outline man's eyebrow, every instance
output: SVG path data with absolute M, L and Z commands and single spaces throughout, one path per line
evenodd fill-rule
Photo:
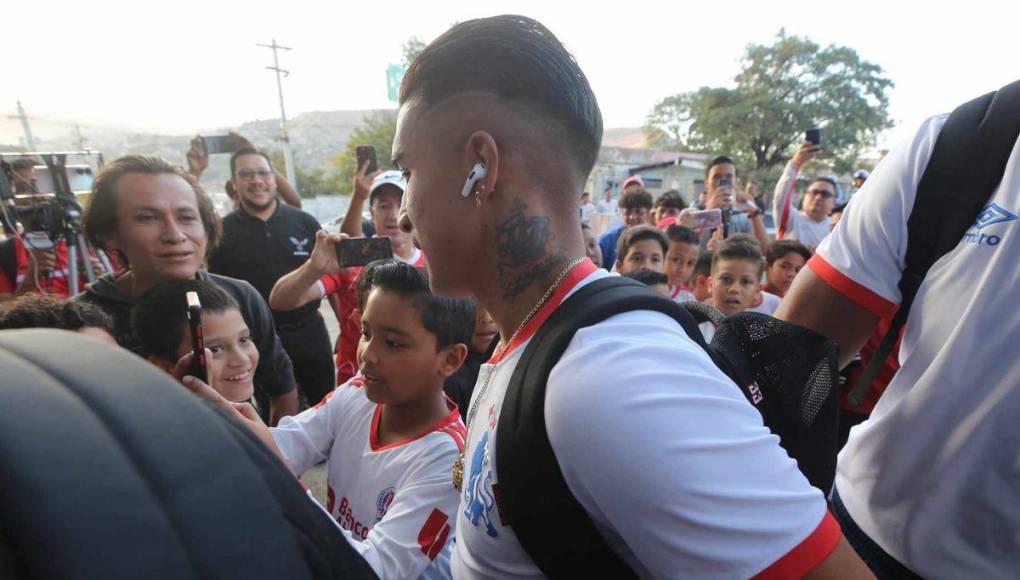
M 388 326 L 380 326 L 379 329 L 380 330 L 405 337 L 410 337 L 411 335 L 403 330 L 399 328 Z

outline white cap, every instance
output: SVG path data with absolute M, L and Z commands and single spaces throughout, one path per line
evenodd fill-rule
M 376 176 L 373 181 L 369 191 L 369 197 L 370 203 L 374 196 L 375 192 L 381 187 L 385 185 L 391 185 L 396 187 L 402 192 L 404 192 L 407 184 L 402 172 L 394 170 L 387 170 Z
M 869 176 L 869 172 L 865 170 L 861 169 L 856 171 L 853 175 L 854 180 L 855 179 L 859 179 L 858 178 L 866 180 Z

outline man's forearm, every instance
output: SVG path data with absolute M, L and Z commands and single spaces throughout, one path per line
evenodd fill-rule
M 784 219 L 784 213 L 791 204 L 791 200 L 792 192 L 796 183 L 796 179 L 799 172 L 799 167 L 791 160 L 784 169 L 784 171 L 777 183 L 774 191 L 772 203 L 773 207 L 773 215 L 777 226 L 777 230 L 785 229 L 786 223 Z
M 321 274 L 314 271 L 307 260 L 302 266 L 281 277 L 274 286 L 270 293 L 269 304 L 274 310 L 285 311 L 298 308 L 318 297 L 314 287 L 317 281 L 321 278 Z
M 771 240 L 765 227 L 763 214 L 759 211 L 753 218 L 750 218 L 753 234 L 761 246 L 761 250 L 763 254 L 767 254 Z
M 299 404 L 296 387 L 290 391 L 290 392 L 270 398 L 270 405 L 269 413 L 270 421 L 270 426 L 276 426 L 282 417 L 286 416 L 297 415 L 299 408 Z
M 362 215 L 365 199 L 357 195 L 352 195 L 351 201 L 348 208 L 341 225 L 341 232 L 351 237 L 364 237 L 362 225 Z

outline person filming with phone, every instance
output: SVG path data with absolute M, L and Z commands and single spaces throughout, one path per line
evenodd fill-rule
M 813 251 L 830 232 L 830 214 L 835 204 L 837 189 L 833 179 L 825 177 L 817 177 L 811 181 L 804 195 L 802 210 L 798 210 L 793 203 L 793 195 L 800 171 L 804 164 L 818 157 L 821 152 L 821 146 L 817 141 L 805 140 L 789 162 L 776 186 L 773 201 L 773 209 L 777 224 L 777 239 L 798 240 Z M 808 136 L 818 140 L 818 132 L 808 131 Z
M 336 384 L 342 384 L 355 375 L 358 369 L 356 353 L 360 332 L 360 313 L 357 305 L 356 282 L 363 266 L 373 259 L 392 257 L 419 268 L 425 267 L 425 255 L 415 246 L 412 236 L 400 229 L 398 219 L 403 193 L 406 187 L 406 180 L 400 171 L 377 171 L 374 149 L 359 147 L 359 168 L 354 177 L 354 192 L 339 234 L 328 235 L 325 231 L 318 231 L 310 259 L 295 270 L 284 276 L 277 282 L 270 296 L 270 305 L 277 310 L 284 311 L 299 308 L 308 303 L 335 294 L 339 303 L 337 314 L 340 325 L 340 334 L 336 347 Z M 361 260 L 340 263 L 339 243 L 358 244 L 363 236 L 361 214 L 366 199 L 368 201 L 371 221 L 376 233 L 372 239 L 388 240 L 388 247 L 372 247 L 362 244 Z
M 235 132 L 230 132 L 226 135 L 210 136 L 196 136 L 190 142 L 186 157 L 189 172 L 199 180 L 208 167 L 210 154 L 232 154 L 241 149 L 255 149 L 254 145 L 246 138 Z M 279 170 L 273 169 L 276 190 L 280 198 L 287 204 L 298 208 L 302 207 L 301 199 L 294 187 Z M 239 206 L 240 200 L 232 180 L 228 180 L 225 186 L 226 193 L 235 204 L 235 209 Z

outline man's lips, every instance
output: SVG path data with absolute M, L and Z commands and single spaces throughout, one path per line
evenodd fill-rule
M 185 260 L 191 257 L 195 253 L 192 251 L 182 251 L 180 252 L 169 252 L 157 254 L 157 258 L 165 260 L 176 261 L 181 260 Z

